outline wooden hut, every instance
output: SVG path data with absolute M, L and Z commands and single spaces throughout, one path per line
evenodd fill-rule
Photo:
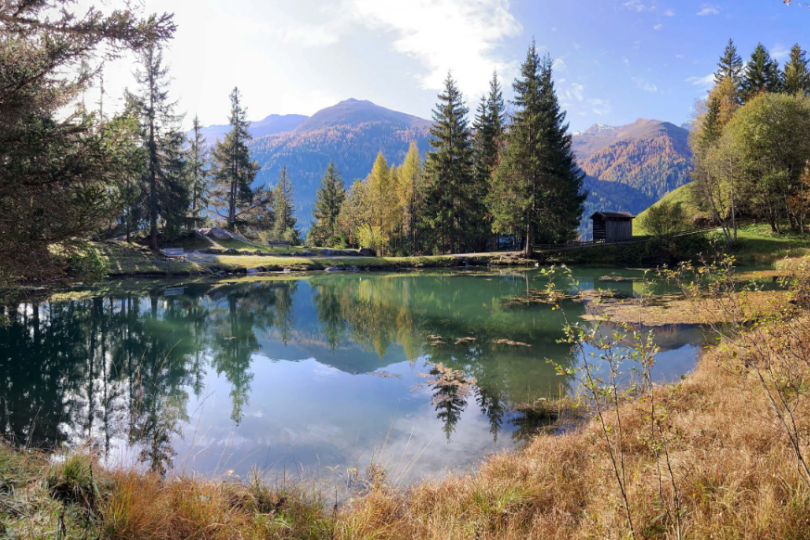
M 632 239 L 632 222 L 635 217 L 631 214 L 626 212 L 596 212 L 591 217 L 593 224 L 593 242 L 614 242 Z

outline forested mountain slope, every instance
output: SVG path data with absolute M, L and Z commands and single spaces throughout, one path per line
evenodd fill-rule
M 318 112 L 291 132 L 255 138 L 250 144 L 252 156 L 262 168 L 255 180 L 256 185 L 275 184 L 282 166 L 287 165 L 295 189 L 296 211 L 300 226 L 308 228 L 316 192 L 323 174 L 330 160 L 334 160 L 348 188 L 355 179 L 366 178 L 378 153 L 382 152 L 389 163 L 399 164 L 403 160 L 411 141 L 415 141 L 422 152 L 429 150 L 428 133 L 431 123 L 420 118 L 380 107 L 370 102 L 350 99 Z
M 640 213 L 668 193 L 689 182 L 692 156 L 688 143 L 688 131 L 671 123 L 641 119 L 632 124 L 618 127 L 597 125 L 584 132 L 574 133 L 574 148 L 577 153 L 579 165 L 588 176 L 585 187 L 592 191 L 586 203 L 586 209 L 581 232 L 586 237 L 590 237 L 590 223 L 587 218 L 594 212 L 600 210 L 627 211 L 633 213 Z

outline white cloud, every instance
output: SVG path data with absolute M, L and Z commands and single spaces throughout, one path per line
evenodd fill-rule
M 699 86 L 703 89 L 710 89 L 713 85 L 715 81 L 715 74 L 711 73 L 707 75 L 702 77 L 690 77 L 685 80 L 695 86 Z
M 597 115 L 602 116 L 612 113 L 612 108 L 608 100 L 596 99 L 587 100 L 592 109 L 592 112 Z
M 698 17 L 699 16 L 718 15 L 720 12 L 719 7 L 711 4 L 702 4 L 701 10 L 697 12 Z
M 507 80 L 517 64 L 502 59 L 496 51 L 505 39 L 519 35 L 523 28 L 510 12 L 509 0 L 480 0 L 474 3 L 463 0 L 388 0 L 384 2 L 377 0 L 347 0 L 347 6 L 356 21 L 371 28 L 394 33 L 393 49 L 419 61 L 427 71 L 417 76 L 423 89 L 440 90 L 450 69 L 461 89 L 471 97 L 485 93 L 493 68 Z
M 675 16 L 675 11 L 672 9 L 667 9 L 664 13 L 664 15 L 668 17 L 672 17 Z
M 658 89 L 656 85 L 647 81 L 647 80 L 641 77 L 632 77 L 631 80 L 635 83 L 636 87 L 646 92 L 657 93 Z
M 630 64 L 630 60 L 626 57 L 623 57 L 622 60 L 624 64 L 628 65 Z
M 790 49 L 787 48 L 780 44 L 775 45 L 770 52 L 772 57 L 777 60 L 782 61 L 790 56 Z
M 575 41 L 573 43 L 573 48 L 574 46 L 575 50 L 579 50 L 581 47 L 581 45 Z
M 563 59 L 562 58 L 558 58 L 553 61 L 552 67 L 553 71 L 558 72 L 563 72 L 567 70 L 567 65 Z
M 678 59 L 683 59 L 685 58 L 684 55 L 681 54 L 677 54 L 676 57 Z
M 664 25 L 659 23 L 653 27 L 655 31 L 656 30 L 661 30 L 664 26 Z
M 563 102 L 567 103 L 578 102 L 582 102 L 584 99 L 584 85 L 577 83 L 571 83 L 570 88 L 563 93 Z
M 622 4 L 624 8 L 638 12 L 646 12 L 655 11 L 655 6 L 651 5 L 646 5 L 640 0 L 630 0 Z

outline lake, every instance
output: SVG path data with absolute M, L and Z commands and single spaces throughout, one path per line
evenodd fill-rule
M 20 305 L 8 326 L 0 327 L 0 432 L 16 444 L 49 449 L 93 445 L 108 463 L 213 475 L 245 475 L 253 468 L 285 475 L 346 478 L 367 466 L 372 457 L 385 463 L 401 482 L 471 468 L 489 453 L 519 446 L 544 426 L 544 421 L 514 410 L 517 405 L 576 391 L 578 381 L 558 376 L 547 358 L 569 367 L 578 362 L 563 343 L 563 314 L 546 305 L 514 305 L 509 299 L 545 285 L 547 279 L 537 271 L 502 271 L 308 274 L 164 284 L 156 281 L 105 285 L 103 289 L 77 291 L 74 299 Z M 655 330 L 660 349 L 655 378 L 673 380 L 693 368 L 702 336 L 699 327 L 670 326 Z M 582 289 L 611 288 L 631 295 L 639 292 L 640 283 L 599 281 L 615 270 L 579 269 L 574 271 Z M 568 319 L 577 319 L 589 307 L 581 303 L 565 302 Z

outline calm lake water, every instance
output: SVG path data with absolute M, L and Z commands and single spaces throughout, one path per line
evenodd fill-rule
M 546 285 L 545 277 L 534 271 L 375 274 L 363 273 L 280 276 L 248 282 L 206 282 L 167 286 L 154 281 L 108 287 L 106 291 L 88 291 L 82 299 L 20 306 L 10 326 L 0 327 L 0 433 L 13 442 L 43 448 L 92 444 L 110 461 L 168 470 L 245 476 L 253 467 L 288 475 L 351 476 L 351 468 L 364 468 L 374 454 L 405 480 L 470 468 L 489 453 L 519 445 L 539 429 L 540 420 L 514 410 L 516 405 L 573 391 L 578 382 L 557 376 L 548 358 L 569 366 L 576 364 L 567 345 L 561 345 L 563 314 L 544 305 L 513 306 L 508 299 Z M 673 380 L 693 367 L 701 334 L 699 328 L 670 326 L 655 331 L 661 348 L 656 377 Z M 613 288 L 633 295 L 640 283 L 599 281 L 613 270 L 575 270 L 581 288 Z M 583 314 L 588 306 L 572 302 L 565 305 L 569 319 Z M 497 344 L 500 339 L 529 345 Z

